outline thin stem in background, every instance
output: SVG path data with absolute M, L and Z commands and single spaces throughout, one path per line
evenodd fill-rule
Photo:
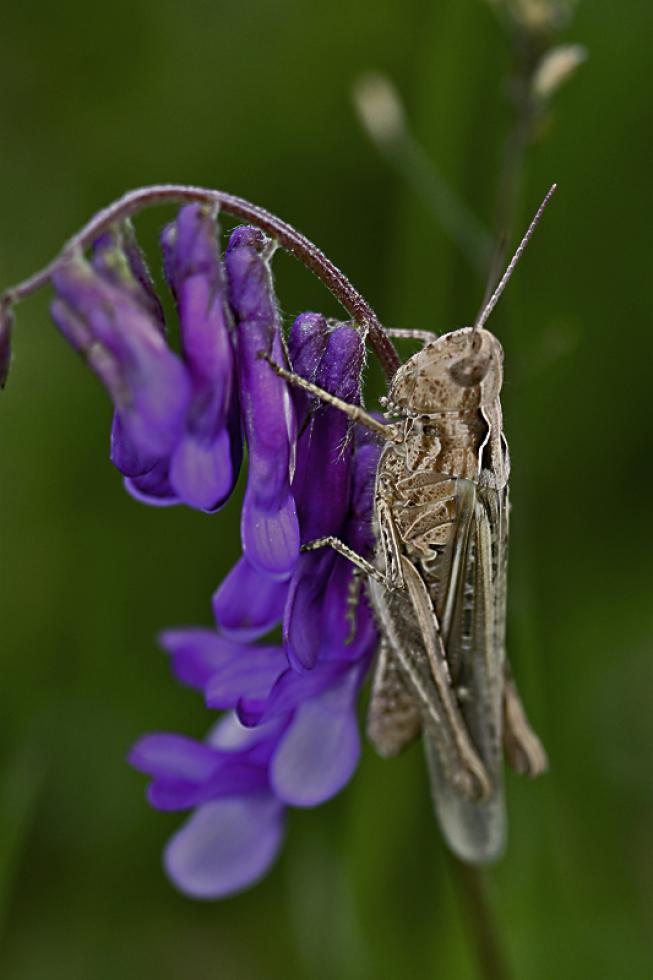
M 383 74 L 375 72 L 362 75 L 356 82 L 353 89 L 354 108 L 361 122 L 380 154 L 414 192 L 418 194 L 426 208 L 453 242 L 459 247 L 470 267 L 481 279 L 485 278 L 493 249 L 492 236 L 472 210 L 450 185 L 437 165 L 429 156 L 410 128 L 399 93 L 390 79 Z
M 383 148 L 384 155 L 420 196 L 425 206 L 453 241 L 458 245 L 473 271 L 481 278 L 485 276 L 492 251 L 492 238 L 474 214 L 454 192 L 435 163 L 430 158 L 422 146 L 409 130 L 405 130 L 399 139 Z
M 462 903 L 471 942 L 475 948 L 479 977 L 483 980 L 510 980 L 511 976 L 505 957 L 497 926 L 493 915 L 484 879 L 480 870 L 464 863 L 452 855 L 448 856 Z
M 496 247 L 490 267 L 491 276 L 502 263 L 502 255 L 514 227 L 517 205 L 521 188 L 526 150 L 530 141 L 537 112 L 537 104 L 532 93 L 533 76 L 541 56 L 540 46 L 526 32 L 516 31 L 512 42 L 517 67 L 509 80 L 510 92 L 515 108 L 515 115 L 504 146 L 502 166 L 499 178 L 495 217 Z

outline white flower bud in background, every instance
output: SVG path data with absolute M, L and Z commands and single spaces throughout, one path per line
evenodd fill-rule
M 498 13 L 506 13 L 519 25 L 530 33 L 547 33 L 559 29 L 568 19 L 577 0 L 488 0 L 489 4 L 496 9 Z
M 547 52 L 542 58 L 534 73 L 532 80 L 532 93 L 538 99 L 544 101 L 550 98 L 573 74 L 576 70 L 587 58 L 587 51 L 584 46 L 576 44 L 558 46 Z
M 352 97 L 355 110 L 363 126 L 374 141 L 380 143 L 389 143 L 397 139 L 403 134 L 405 127 L 404 110 L 397 89 L 387 76 L 380 73 L 367 73 L 358 77 L 353 86 Z

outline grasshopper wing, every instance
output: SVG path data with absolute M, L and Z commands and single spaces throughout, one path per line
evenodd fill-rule
M 500 491 L 461 480 L 457 528 L 447 557 L 438 606 L 441 610 L 442 636 L 452 681 L 469 736 L 485 767 L 490 783 L 490 791 L 486 798 L 474 800 L 461 795 L 448 776 L 440 752 L 428 726 L 424 727 L 424 743 L 435 809 L 450 848 L 462 859 L 471 863 L 489 862 L 499 857 L 505 845 L 505 813 L 503 793 L 502 731 L 507 515 L 506 490 Z

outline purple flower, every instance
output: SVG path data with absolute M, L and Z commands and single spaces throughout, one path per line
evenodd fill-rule
M 179 315 L 182 351 L 192 383 L 192 396 L 183 436 L 175 449 L 170 462 L 170 482 L 180 499 L 193 506 L 209 511 L 218 509 L 231 493 L 238 475 L 242 454 L 238 396 L 234 373 L 234 359 L 224 276 L 219 257 L 214 214 L 198 205 L 189 205 L 181 210 L 176 221 L 165 229 L 162 236 L 166 276 L 175 298 Z
M 190 395 L 190 386 L 184 366 L 168 347 L 158 324 L 130 290 L 116 285 L 100 273 L 80 255 L 57 269 L 52 278 L 58 295 L 52 304 L 52 315 L 61 331 L 86 360 L 105 385 L 114 402 L 122 437 L 127 445 L 125 453 L 143 474 L 171 451 L 181 434 Z
M 266 575 L 257 569 L 243 556 L 230 572 L 216 591 L 213 598 L 213 608 L 217 625 L 225 635 L 231 636 L 247 641 L 264 635 L 281 621 L 287 595 L 287 583 Z
M 250 564 L 263 573 L 281 579 L 286 578 L 294 566 L 299 550 L 299 531 L 295 501 L 290 489 L 295 438 L 295 419 L 293 405 L 285 382 L 277 377 L 260 355 L 264 351 L 280 364 L 284 359 L 279 320 L 268 261 L 264 255 L 269 244 L 262 232 L 252 227 L 240 227 L 233 232 L 225 256 L 230 299 L 236 322 L 238 370 L 243 421 L 249 450 L 249 470 L 241 523 L 241 531 L 244 553 Z
M 318 406 L 299 441 L 296 472 L 292 490 L 297 501 L 303 543 L 328 535 L 340 535 L 349 505 L 353 440 L 348 438 L 349 422 L 345 414 L 326 406 Z M 291 664 L 299 670 L 312 668 L 315 664 L 322 636 L 322 607 L 328 604 L 328 593 L 323 590 L 337 556 L 327 548 L 301 555 L 293 573 L 284 619 L 284 637 Z M 360 333 L 348 326 L 339 326 L 330 333 L 316 371 L 316 384 L 343 399 L 356 403 L 360 402 L 360 377 L 364 353 Z
M 288 338 L 288 350 L 290 362 L 294 371 L 311 382 L 315 382 L 317 372 L 327 341 L 327 323 L 325 317 L 320 314 L 309 312 L 300 314 L 293 323 Z M 316 399 L 300 389 L 292 388 L 291 395 L 295 408 L 298 432 L 301 435 L 312 411 L 317 407 Z
M 278 742 L 282 726 L 274 724 L 246 730 L 231 713 L 223 718 L 210 732 L 206 743 L 166 733 L 143 736 L 132 749 L 129 760 L 134 767 L 153 777 L 147 796 L 154 807 L 165 810 L 194 808 L 192 815 L 168 843 L 164 857 L 166 871 L 179 889 L 196 898 L 218 898 L 251 885 L 266 872 L 276 856 L 283 837 L 283 806 L 270 791 L 268 775 L 269 760 Z

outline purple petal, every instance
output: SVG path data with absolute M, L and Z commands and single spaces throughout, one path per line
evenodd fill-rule
M 325 349 L 327 334 L 327 324 L 324 315 L 307 312 L 299 315 L 292 324 L 288 339 L 288 350 L 290 362 L 293 371 L 310 381 L 314 381 L 321 357 Z M 309 413 L 317 405 L 316 398 L 297 388 L 292 388 L 291 395 L 295 408 L 299 431 L 301 431 Z
M 94 340 L 90 327 L 83 317 L 76 312 L 69 304 L 57 296 L 50 304 L 50 312 L 53 320 L 58 329 L 71 346 L 85 358 L 93 348 Z M 94 369 L 111 395 L 115 389 L 118 397 L 121 381 L 119 367 L 117 358 L 112 358 L 112 369 L 105 374 L 101 371 L 103 360 L 98 361 Z M 109 353 L 105 350 L 105 354 Z
M 214 594 L 213 601 L 213 609 L 217 623 L 224 633 L 244 641 L 256 638 L 265 634 L 281 621 L 288 588 L 287 582 L 276 581 L 261 573 L 243 556 L 232 569 Z
M 131 478 L 125 478 L 124 483 L 125 487 L 132 497 L 140 502 L 153 506 L 165 507 L 181 503 L 170 484 L 168 472 L 169 468 L 167 458 L 155 464 L 149 471 L 142 475 Z
M 242 724 L 234 712 L 230 712 L 218 721 L 207 736 L 207 743 L 223 753 L 246 753 L 249 758 L 261 758 L 257 750 L 262 746 L 270 742 L 276 744 L 285 724 L 277 719 L 268 721 L 255 727 L 247 727 Z
M 135 301 L 139 303 L 162 334 L 165 333 L 165 323 L 162 306 L 156 292 L 152 278 L 144 256 L 138 244 L 132 224 L 128 219 L 118 228 L 111 229 L 93 243 L 91 264 L 96 271 L 109 283 L 121 289 L 128 291 Z
M 322 611 L 330 572 L 335 559 L 334 553 L 326 548 L 318 551 L 301 554 L 292 577 L 285 608 L 283 633 L 284 643 L 291 666 L 298 671 L 314 669 L 322 639 Z
M 125 432 L 119 415 L 116 411 L 113 416 L 110 440 L 110 458 L 112 463 L 124 476 L 132 478 L 146 475 L 159 461 L 158 456 L 145 455 L 136 448 Z
M 170 467 L 170 482 L 179 497 L 187 504 L 202 510 L 211 511 L 217 509 L 231 493 L 237 477 L 234 472 L 231 440 L 228 430 L 222 429 L 212 440 L 208 442 L 190 433 L 183 438 L 172 456 Z
M 180 890 L 194 898 L 213 899 L 232 894 L 252 885 L 266 873 L 277 855 L 283 836 L 283 807 L 269 794 L 258 794 L 251 797 L 224 799 L 207 803 L 199 808 L 169 842 L 165 851 L 164 862 L 168 875 Z
M 345 414 L 331 407 L 319 406 L 298 444 L 297 467 L 292 489 L 297 503 L 303 542 L 329 534 L 338 534 L 348 511 L 350 488 L 350 469 L 354 442 L 348 438 L 349 420 Z M 347 326 L 341 326 L 330 333 L 316 376 L 317 385 L 352 403 L 360 403 L 360 379 L 364 350 L 359 331 Z
M 192 401 L 187 419 L 186 434 L 173 456 L 170 473 L 171 482 L 178 495 L 185 503 L 206 511 L 216 511 L 231 494 L 238 475 L 242 453 L 237 390 L 234 375 L 234 359 L 224 278 L 218 250 L 217 228 L 212 210 L 194 203 L 181 209 L 175 222 L 165 229 L 162 236 L 165 272 L 175 298 L 179 314 L 182 352 L 193 383 Z
M 326 588 L 325 600 L 322 607 L 320 660 L 343 659 L 353 662 L 363 658 L 370 658 L 378 645 L 378 631 L 368 601 L 363 582 L 358 580 L 359 593 L 355 610 L 354 628 L 352 629 L 350 596 L 353 579 L 353 567 L 345 558 L 336 557 Z
M 251 647 L 241 651 L 211 677 L 207 683 L 205 690 L 206 703 L 209 708 L 223 709 L 234 708 L 241 698 L 266 699 L 279 676 L 287 667 L 287 661 L 282 647 Z
M 189 381 L 184 366 L 168 348 L 158 326 L 126 290 L 115 287 L 101 277 L 80 257 L 58 267 L 52 279 L 60 299 L 53 304 L 54 319 L 61 327 L 62 311 L 68 311 L 64 332 L 71 337 L 71 323 L 76 329 L 74 342 L 85 354 L 91 366 L 106 384 L 120 414 L 124 431 L 139 452 L 160 459 L 166 456 L 180 435 L 190 395 Z M 85 339 L 79 326 L 80 322 L 90 336 Z
M 166 263 L 167 278 L 170 283 L 178 305 L 183 353 L 194 378 L 210 381 L 221 390 L 223 405 L 227 404 L 232 381 L 233 352 L 229 333 L 226 303 L 226 290 L 217 250 L 217 242 L 214 222 L 205 218 L 200 226 L 201 233 L 195 239 L 196 246 L 202 236 L 206 254 L 202 262 L 193 267 L 193 254 L 183 254 L 187 236 L 180 234 L 180 227 L 188 217 L 194 223 L 200 214 L 192 207 L 182 209 L 177 220 L 174 256 L 169 254 Z M 165 252 L 171 236 L 164 233 L 163 243 Z
M 266 505 L 261 505 L 255 493 L 246 493 L 241 518 L 241 535 L 245 554 L 250 562 L 261 572 L 280 581 L 285 580 L 297 559 L 299 552 L 300 538 L 295 501 L 289 490 L 284 500 L 278 498 L 272 511 L 268 510 Z
M 161 777 L 154 779 L 147 789 L 146 794 L 148 803 L 154 808 L 161 811 L 177 811 L 191 809 L 206 801 L 207 797 L 205 788 L 205 784 L 179 779 Z M 215 798 L 214 794 L 207 798 Z
M 276 796 L 285 803 L 296 806 L 315 806 L 332 797 L 347 783 L 356 767 L 360 752 L 360 742 L 354 701 L 357 688 L 355 671 L 351 671 L 336 687 L 300 706 L 289 728 L 283 737 L 273 758 L 270 771 L 271 784 Z
M 373 525 L 373 512 L 374 490 L 379 458 L 382 448 L 377 441 L 369 441 L 358 434 L 352 465 L 352 477 L 351 510 L 345 533 L 347 540 L 356 551 L 368 557 L 372 555 L 375 544 Z
M 165 733 L 158 733 L 144 736 L 133 746 L 128 757 L 131 765 L 140 771 L 152 776 L 184 779 L 190 782 L 199 783 L 209 778 L 217 764 L 217 756 L 215 750 L 203 743 L 180 735 Z
M 156 809 L 169 811 L 193 808 L 214 799 L 237 796 L 268 790 L 267 764 L 273 748 L 271 745 L 263 763 L 249 758 L 222 758 L 218 766 L 208 779 L 199 783 L 180 779 L 156 778 L 147 790 L 148 803 Z
M 194 807 L 213 799 L 256 792 L 266 789 L 268 785 L 267 768 L 282 731 L 277 723 L 276 727 L 264 725 L 254 737 L 241 738 L 239 746 L 232 744 L 226 749 L 211 744 L 211 740 L 226 742 L 225 733 L 219 740 L 216 733 L 210 732 L 207 745 L 177 734 L 160 733 L 142 737 L 131 750 L 129 761 L 134 767 L 154 777 L 147 791 L 148 800 L 153 807 L 162 810 L 176 810 Z
M 219 634 L 215 630 L 197 627 L 167 630 L 158 636 L 160 645 L 171 657 L 171 663 L 174 674 L 181 682 L 202 691 L 212 675 L 236 656 L 247 654 L 247 648 Z
M 257 725 L 262 721 L 266 723 L 275 719 L 284 719 L 305 701 L 318 695 L 336 684 L 348 666 L 346 662 L 332 662 L 317 665 L 314 670 L 301 674 L 291 668 L 285 671 L 276 682 L 271 691 L 260 718 L 253 720 Z

